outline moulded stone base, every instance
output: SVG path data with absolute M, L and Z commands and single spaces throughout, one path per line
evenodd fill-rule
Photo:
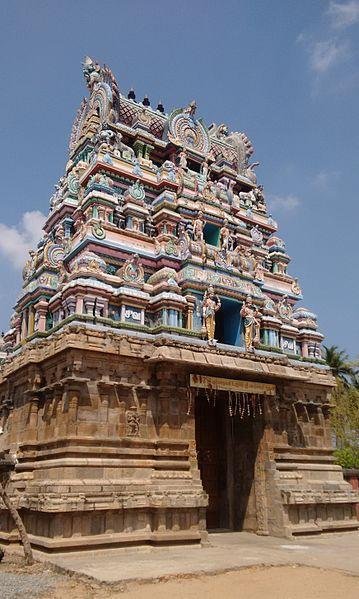
M 27 510 L 19 510 L 26 528 L 32 545 L 45 551 L 60 551 L 115 546 L 122 547 L 138 545 L 198 544 L 206 535 L 200 528 L 203 524 L 204 510 L 182 510 L 153 510 L 149 512 L 144 511 L 130 510 L 99 511 L 86 513 L 57 513 L 31 512 Z M 5 511 L 0 511 L 1 528 L 0 539 L 7 543 L 16 543 L 19 539 L 11 519 Z

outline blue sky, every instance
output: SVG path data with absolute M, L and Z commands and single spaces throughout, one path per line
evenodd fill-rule
M 298 276 L 304 292 L 304 304 L 316 311 L 327 344 L 337 343 L 355 357 L 358 353 L 358 200 L 359 122 L 358 115 L 359 73 L 359 0 L 330 1 L 324 0 L 165 0 L 100 0 L 60 0 L 2 0 L 0 4 L 0 50 L 1 54 L 0 135 L 1 212 L 0 217 L 0 329 L 7 329 L 10 312 L 21 286 L 21 265 L 28 246 L 35 242 L 54 184 L 62 174 L 67 157 L 67 145 L 73 119 L 81 99 L 86 93 L 81 68 L 83 56 L 88 54 L 111 67 L 124 94 L 133 85 L 140 100 L 147 93 L 154 105 L 160 98 L 168 110 L 196 98 L 199 114 L 207 122 L 227 123 L 231 129 L 245 131 L 255 145 L 255 159 L 262 163 L 257 171 L 292 260 L 291 273 Z

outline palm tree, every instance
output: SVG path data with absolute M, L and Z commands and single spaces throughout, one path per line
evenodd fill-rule
M 329 347 L 324 346 L 325 353 L 324 357 L 328 365 L 332 369 L 333 375 L 347 387 L 353 386 L 358 387 L 359 383 L 359 371 L 357 367 L 354 363 L 350 362 L 348 354 L 344 350 L 340 350 L 335 344 Z

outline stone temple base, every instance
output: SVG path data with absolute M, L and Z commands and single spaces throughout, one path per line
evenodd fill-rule
M 12 496 L 20 511 L 33 545 L 45 551 L 66 551 L 110 546 L 159 545 L 181 543 L 199 543 L 206 539 L 207 526 L 282 536 L 358 528 L 355 507 L 359 497 L 343 479 L 341 467 L 334 465 L 330 447 L 329 396 L 333 381 L 328 372 L 315 366 L 296 365 L 285 356 L 246 355 L 163 337 L 154 341 L 145 336 L 106 333 L 98 329 L 72 324 L 64 331 L 35 344 L 30 343 L 4 367 L 0 384 L 3 433 L 0 438 L 1 448 L 16 454 L 18 462 L 11 480 Z M 210 405 L 203 394 L 194 398 L 189 388 L 190 373 L 276 384 L 277 396 L 264 399 L 262 415 L 242 422 L 229 414 L 220 395 L 216 407 Z M 0 511 L 0 539 L 10 542 L 18 540 L 14 526 L 6 511 Z
M 205 527 L 205 511 L 206 499 L 199 476 L 190 472 L 188 441 L 148 441 L 130 438 L 119 440 L 100 437 L 93 441 L 85 437 L 69 437 L 55 441 L 31 443 L 22 445 L 13 485 L 27 502 L 19 500 L 19 507 L 26 502 L 26 508 L 22 510 L 22 516 L 33 545 L 48 550 L 58 550 L 87 546 L 91 548 L 110 545 L 150 544 L 155 545 L 183 542 L 199 542 Z M 12 522 L 3 511 L 2 529 L 14 534 Z

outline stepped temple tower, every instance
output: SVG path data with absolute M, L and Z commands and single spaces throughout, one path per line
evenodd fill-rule
M 225 124 L 207 126 L 198 116 L 195 101 L 166 114 L 162 103 L 152 108 L 147 97 L 138 102 L 133 90 L 123 95 L 111 70 L 87 57 L 82 67 L 89 95 L 81 104 L 72 129 L 67 165 L 51 199 L 43 236 L 23 268 L 23 288 L 11 320 L 11 327 L 1 340 L 0 395 L 0 447 L 17 457 L 10 488 L 34 546 L 49 551 L 142 544 L 195 543 L 205 539 L 208 529 L 244 530 L 280 536 L 356 528 L 355 504 L 358 499 L 333 460 L 329 417 L 333 379 L 321 356 L 322 335 L 317 329 L 317 317 L 310 309 L 295 306 L 302 297 L 298 281 L 289 273 L 290 258 L 267 209 L 263 187 L 257 184 L 252 144 L 244 133 L 230 132 Z M 5 510 L 0 511 L 0 539 L 13 541 L 17 538 L 13 523 Z

